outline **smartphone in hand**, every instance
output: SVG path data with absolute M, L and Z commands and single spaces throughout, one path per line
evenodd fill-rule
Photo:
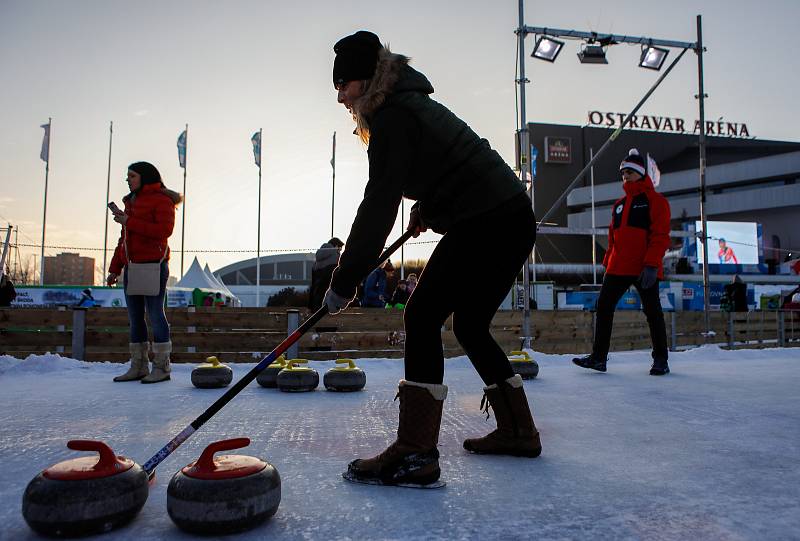
M 115 214 L 122 213 L 122 212 L 116 204 L 114 201 L 108 203 L 108 208 Z

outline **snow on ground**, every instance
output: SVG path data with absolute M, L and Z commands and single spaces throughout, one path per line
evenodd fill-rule
M 800 350 L 727 351 L 711 346 L 672 355 L 673 374 L 660 378 L 648 376 L 649 356 L 646 352 L 614 353 L 606 375 L 573 367 L 567 355 L 535 355 L 541 366 L 540 378 L 524 384 L 542 435 L 544 454 L 538 459 L 468 455 L 461 447 L 463 438 L 485 433 L 493 424 L 478 410 L 483 386 L 464 356 L 446 361 L 446 382 L 450 387 L 440 437 L 441 464 L 447 487 L 438 491 L 353 485 L 339 476 L 351 459 L 380 451 L 393 438 L 397 422 L 396 383 L 402 375 L 402 362 L 387 359 L 361 360 L 369 379 L 364 392 L 344 394 L 323 391 L 293 394 L 260 388 L 255 381 L 158 467 L 158 479 L 141 514 L 130 524 L 100 538 L 112 540 L 190 539 L 172 524 L 166 511 L 166 487 L 171 476 L 215 440 L 243 436 L 252 438 L 251 446 L 233 453 L 255 455 L 273 463 L 283 479 L 282 502 L 275 516 L 261 527 L 226 539 L 759 539 L 800 539 Z M 21 498 L 26 485 L 43 467 L 78 455 L 65 447 L 70 438 L 104 439 L 117 452 L 142 464 L 207 407 L 223 390 L 198 390 L 190 384 L 191 365 L 174 365 L 172 382 L 153 385 L 112 383 L 111 378 L 122 371 L 120 365 L 82 362 L 49 354 L 21 360 L 0 356 L 0 540 L 38 539 L 21 518 Z M 233 365 L 236 379 L 255 365 Z M 333 362 L 316 362 L 312 365 L 323 374 Z

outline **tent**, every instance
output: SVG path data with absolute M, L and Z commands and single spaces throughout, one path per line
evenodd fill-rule
M 189 288 L 193 289 L 198 288 L 222 293 L 228 295 L 229 293 L 207 275 L 203 270 L 196 256 L 190 267 L 179 281 L 175 285 L 176 287 Z

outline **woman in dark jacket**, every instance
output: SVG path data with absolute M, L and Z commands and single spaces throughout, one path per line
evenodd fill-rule
M 484 392 L 496 414 L 498 429 L 483 438 L 467 439 L 463 446 L 471 452 L 537 457 L 542 449 L 520 378 L 515 375 L 504 352 L 489 334 L 490 322 L 534 246 L 535 218 L 524 185 L 496 152 L 448 109 L 430 98 L 433 88 L 425 76 L 410 67 L 408 57 L 390 52 L 373 33 L 362 31 L 338 41 L 332 79 L 340 101 L 354 116 L 357 136 L 368 146 L 369 180 L 325 301 L 331 313 L 337 313 L 352 301 L 358 282 L 371 270 L 393 226 L 402 197 L 415 200 L 408 227 L 416 236 L 429 227 L 443 236 L 431 256 L 405 309 L 405 379 L 399 383 L 400 413 L 398 439 L 375 458 L 354 460 L 349 466 L 344 478 L 359 482 L 396 485 L 436 483 L 440 474 L 437 445 L 443 404 L 448 388 L 443 384 L 444 364 L 440 328 L 452 313 L 454 333 L 486 385 Z M 460 266 L 465 255 L 478 249 L 493 264 L 485 270 L 485 285 L 467 300 L 462 293 L 470 287 L 470 278 Z
M 182 201 L 181 195 L 166 188 L 156 167 L 146 161 L 129 165 L 127 179 L 130 193 L 123 198 L 124 211 L 114 210 L 114 220 L 122 225 L 122 233 L 110 265 L 107 280 L 109 286 L 116 283 L 122 270 L 126 268 L 123 280 L 130 325 L 130 340 L 131 366 L 125 374 L 113 378 L 119 382 L 141 380 L 142 384 L 170 380 L 170 362 L 171 344 L 169 327 L 164 310 L 164 302 L 169 271 L 168 264 L 170 253 L 168 242 L 174 227 L 176 205 Z M 153 296 L 127 294 L 128 275 L 126 266 L 130 263 L 149 263 L 160 262 L 160 292 Z M 145 317 L 146 310 L 153 328 L 153 371 L 149 371 L 148 335 Z

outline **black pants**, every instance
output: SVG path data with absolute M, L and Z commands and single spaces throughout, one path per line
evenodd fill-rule
M 622 276 L 605 274 L 597 305 L 597 314 L 593 354 L 602 359 L 606 358 L 609 349 L 615 308 L 621 298 L 631 285 L 635 286 L 641 299 L 643 310 L 648 322 L 653 347 L 652 358 L 666 361 L 668 357 L 668 351 L 665 326 L 660 301 L 658 283 L 648 289 L 642 289 L 636 276 Z
M 506 354 L 489 333 L 490 324 L 498 308 L 508 293 L 534 245 L 536 224 L 530 201 L 525 194 L 521 195 L 489 213 L 456 225 L 443 236 L 429 259 L 405 308 L 404 316 L 406 336 L 405 351 L 405 375 L 408 380 L 425 383 L 442 384 L 444 375 L 444 363 L 441 329 L 448 316 L 453 315 L 453 332 L 486 385 L 496 384 L 514 375 Z

